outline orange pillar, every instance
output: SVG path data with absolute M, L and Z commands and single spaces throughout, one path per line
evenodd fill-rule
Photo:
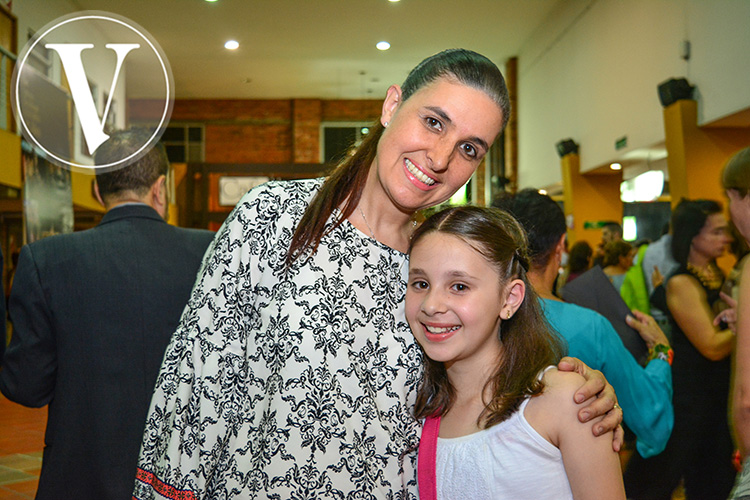
M 587 240 L 593 249 L 601 240 L 601 229 L 583 229 L 588 223 L 609 220 L 622 221 L 623 207 L 620 197 L 620 184 L 622 180 L 622 173 L 604 174 L 580 174 L 580 156 L 576 153 L 569 153 L 561 158 L 564 210 L 568 224 L 568 244 L 581 240 Z
M 734 153 L 750 144 L 750 135 L 745 128 L 719 127 L 714 128 L 706 127 L 699 128 L 697 124 L 697 102 L 693 100 L 679 100 L 664 108 L 665 141 L 668 155 L 667 159 L 669 175 L 670 194 L 673 208 L 683 198 L 695 199 L 702 198 L 721 201 L 725 199 L 720 182 L 720 174 L 724 164 Z

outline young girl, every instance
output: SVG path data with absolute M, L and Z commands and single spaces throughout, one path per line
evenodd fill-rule
M 406 302 L 406 316 L 413 333 L 425 353 L 425 375 L 417 396 L 416 417 L 427 418 L 420 445 L 419 470 L 420 498 L 429 499 L 435 487 L 438 498 L 507 499 L 625 499 L 618 457 L 613 451 L 610 438 L 595 438 L 587 425 L 579 424 L 573 394 L 583 380 L 575 373 L 558 371 L 554 366 L 563 351 L 560 341 L 550 330 L 541 313 L 537 299 L 526 278 L 526 236 L 514 218 L 502 210 L 460 206 L 443 211 L 429 218 L 414 234 L 410 249 L 410 264 Z M 430 459 L 430 430 L 436 424 L 439 430 L 434 470 Z M 428 477 L 435 470 L 436 484 Z

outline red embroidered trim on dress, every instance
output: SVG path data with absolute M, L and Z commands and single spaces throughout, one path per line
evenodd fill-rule
M 164 497 L 171 500 L 197 500 L 197 496 L 194 492 L 187 490 L 180 490 L 163 482 L 152 473 L 138 468 L 137 470 L 136 479 L 146 484 L 150 484 L 155 491 Z M 137 500 L 137 498 L 133 496 L 133 500 Z

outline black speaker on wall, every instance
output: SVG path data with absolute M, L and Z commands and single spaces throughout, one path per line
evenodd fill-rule
M 658 85 L 658 92 L 660 101 L 663 107 L 668 106 L 679 100 L 688 99 L 692 99 L 695 87 L 690 85 L 688 81 L 684 78 L 680 78 L 676 79 L 672 78 Z
M 578 153 L 579 145 L 571 139 L 564 139 L 557 143 L 556 146 L 558 154 L 561 158 L 571 153 Z

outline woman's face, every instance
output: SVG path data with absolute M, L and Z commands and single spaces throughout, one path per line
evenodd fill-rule
M 499 106 L 484 92 L 447 78 L 441 78 L 417 91 L 408 100 L 401 102 L 401 91 L 396 85 L 390 88 L 383 106 L 381 121 L 388 124 L 378 144 L 377 155 L 368 182 L 385 193 L 392 203 L 401 211 L 409 213 L 441 203 L 449 198 L 468 181 L 500 131 L 503 117 Z
M 711 259 L 715 259 L 721 257 L 724 253 L 728 244 L 731 242 L 731 236 L 729 235 L 727 221 L 723 214 L 716 213 L 709 215 L 699 234 L 694 237 L 692 241 L 691 250 Z
M 726 191 L 727 196 L 729 200 L 729 209 L 731 218 L 741 235 L 748 241 L 750 241 L 750 195 L 742 197 L 736 190 L 731 189 Z

